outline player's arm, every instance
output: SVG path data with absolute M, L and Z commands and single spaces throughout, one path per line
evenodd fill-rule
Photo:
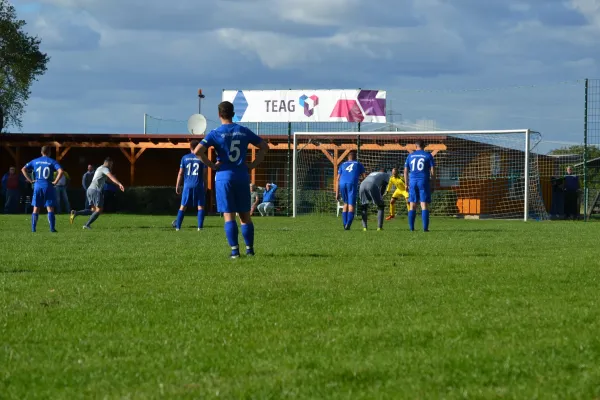
M 29 164 L 26 164 L 21 170 L 22 173 L 26 180 L 31 184 L 35 183 L 33 182 L 35 181 L 31 179 L 28 173 Z
M 258 153 L 257 153 L 254 161 L 248 164 L 248 169 L 251 170 L 256 168 L 264 159 L 266 154 L 269 149 L 268 143 L 266 141 L 262 140 L 258 144 Z
M 385 189 L 385 194 L 389 193 L 389 192 L 391 189 L 393 185 L 393 181 L 391 178 L 389 182 L 388 182 L 386 190 Z
M 52 183 L 52 185 L 56 186 L 59 181 L 63 175 L 64 173 L 63 169 L 62 168 L 58 168 L 57 170 L 57 174 L 55 179 Z
M 180 167 L 177 178 L 176 183 L 176 194 L 180 194 L 181 193 L 180 189 L 181 185 L 181 181 L 183 176 L 184 171 L 183 168 Z
M 124 187 L 112 173 L 108 172 L 106 175 L 107 177 L 117 185 L 122 192 L 124 192 Z

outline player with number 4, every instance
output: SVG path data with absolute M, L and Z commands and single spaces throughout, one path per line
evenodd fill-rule
M 238 213 L 241 221 L 241 230 L 246 246 L 246 255 L 254 257 L 254 226 L 250 215 L 251 203 L 251 195 L 248 189 L 250 182 L 249 170 L 256 168 L 263 160 L 268 149 L 268 144 L 248 128 L 232 122 L 235 114 L 233 104 L 227 101 L 219 103 L 218 112 L 222 125 L 208 133 L 194 151 L 203 163 L 210 168 L 216 170 L 215 184 L 217 204 L 217 211 L 222 213 L 225 221 L 224 228 L 227 239 L 231 249 L 230 257 L 234 259 L 240 257 L 238 238 L 238 227 L 235 217 Z M 258 147 L 255 160 L 247 164 L 247 151 L 250 144 Z M 208 157 L 207 150 L 211 147 L 215 148 L 217 163 L 212 162 Z
M 342 219 L 344 230 L 350 230 L 355 214 L 355 206 L 357 198 L 359 178 L 365 174 L 365 168 L 359 161 L 355 160 L 355 156 L 354 152 L 350 152 L 348 156 L 348 160 L 340 165 L 338 169 L 338 182 L 336 195 L 336 199 L 341 198 L 343 202 Z
M 31 224 L 32 233 L 36 231 L 40 208 L 46 207 L 48 212 L 48 219 L 51 232 L 57 232 L 55 228 L 55 223 L 54 204 L 56 200 L 55 189 L 54 187 L 61 178 L 63 174 L 63 170 L 56 160 L 50 158 L 50 146 L 43 146 L 41 149 L 41 157 L 35 159 L 26 164 L 21 170 L 27 181 L 34 185 L 32 201 L 33 208 Z M 33 169 L 33 181 L 27 172 Z M 58 173 L 55 180 L 51 181 L 55 171 Z
M 414 232 L 414 225 L 416 217 L 416 209 L 417 203 L 421 203 L 423 230 L 429 232 L 429 203 L 431 203 L 431 181 L 435 179 L 434 171 L 435 163 L 433 155 L 424 150 L 425 145 L 423 140 L 417 140 L 415 144 L 417 149 L 407 157 L 404 168 L 404 178 L 409 197 L 410 208 L 408 215 L 409 229 Z

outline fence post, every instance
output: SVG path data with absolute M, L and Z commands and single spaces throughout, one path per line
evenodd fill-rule
M 584 221 L 588 220 L 587 216 L 588 214 L 588 170 L 587 166 L 588 146 L 588 90 L 589 88 L 588 79 L 585 79 L 584 104 L 584 138 L 583 161 L 583 167 L 584 193 L 583 191 L 584 199 Z
M 291 145 L 292 127 L 292 123 L 288 121 L 288 139 L 287 164 L 288 168 L 287 175 L 287 197 L 286 216 L 290 217 L 290 205 L 291 199 L 290 197 L 291 193 L 290 188 L 291 190 L 291 176 L 292 172 L 291 155 Z

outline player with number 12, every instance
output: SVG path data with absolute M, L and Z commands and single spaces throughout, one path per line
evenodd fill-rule
M 435 163 L 433 155 L 424 150 L 425 145 L 423 140 L 417 140 L 415 144 L 417 149 L 407 157 L 404 168 L 404 178 L 409 197 L 410 209 L 408 213 L 409 230 L 414 232 L 414 225 L 416 217 L 416 209 L 417 203 L 421 202 L 423 228 L 424 232 L 429 232 L 429 205 L 431 202 L 431 182 L 435 177 L 434 171 Z
M 36 232 L 39 213 L 39 209 L 45 206 L 48 212 L 48 219 L 51 232 L 57 232 L 55 228 L 55 222 L 54 205 L 56 198 L 54 185 L 62 178 L 63 170 L 56 160 L 49 157 L 50 153 L 50 146 L 43 146 L 41 149 L 41 157 L 35 159 L 26 164 L 21 170 L 28 182 L 34 184 L 32 202 L 33 208 L 31 224 L 32 232 Z M 33 170 L 33 181 L 29 176 L 28 171 Z M 56 179 L 53 181 L 49 178 L 53 177 L 55 170 L 57 173 Z
M 181 204 L 177 215 L 177 219 L 172 224 L 178 232 L 181 227 L 188 204 L 197 207 L 197 225 L 198 231 L 202 231 L 203 227 L 205 214 L 204 210 L 205 200 L 205 194 L 206 170 L 203 163 L 197 157 L 193 152 L 200 142 L 196 140 L 190 141 L 190 149 L 191 153 L 184 155 L 181 160 L 176 185 L 176 193 L 182 195 Z M 183 177 L 183 190 L 181 190 L 181 183 Z
M 250 182 L 249 170 L 256 168 L 262 161 L 268 149 L 268 144 L 248 128 L 232 122 L 234 115 L 234 108 L 232 102 L 224 101 L 219 104 L 218 111 L 222 125 L 209 133 L 193 151 L 207 167 L 216 170 L 215 184 L 217 204 L 217 211 L 223 214 L 225 222 L 224 227 L 226 236 L 231 249 L 231 258 L 239 258 L 238 227 L 235 217 L 237 212 L 241 221 L 241 230 L 246 246 L 246 255 L 254 256 L 254 226 L 250 215 L 251 203 L 251 195 L 248 189 Z M 258 147 L 255 160 L 250 163 L 246 163 L 248 146 L 251 144 Z M 208 158 L 207 151 L 211 146 L 216 150 L 217 162 L 213 162 Z

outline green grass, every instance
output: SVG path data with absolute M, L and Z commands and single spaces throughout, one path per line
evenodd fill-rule
M 210 217 L 203 233 L 193 229 L 195 217 L 187 216 L 182 232 L 172 231 L 169 217 L 103 215 L 90 231 L 82 231 L 83 218 L 70 227 L 65 216 L 58 217 L 59 234 L 50 234 L 45 216 L 41 216 L 37 234 L 29 233 L 29 216 L 0 216 L 0 399 L 47 398 L 249 398 L 374 399 L 487 398 L 592 399 L 600 397 L 600 262 L 599 227 L 596 223 L 432 220 L 431 233 L 407 232 L 405 219 L 386 222 L 385 231 L 362 232 L 357 220 L 351 232 L 342 231 L 340 219 L 311 217 L 256 219 L 256 257 L 230 261 L 220 218 Z

